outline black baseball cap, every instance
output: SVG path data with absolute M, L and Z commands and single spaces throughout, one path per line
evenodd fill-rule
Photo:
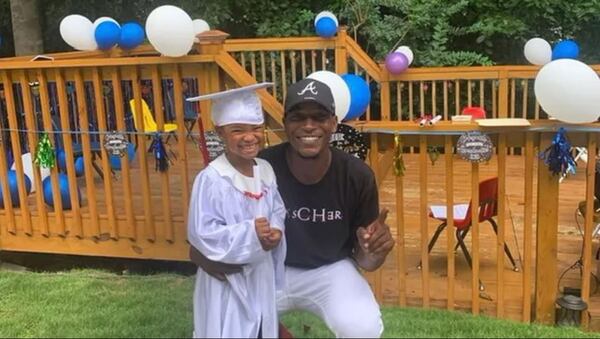
M 284 108 L 286 113 L 290 111 L 295 106 L 305 102 L 315 102 L 319 104 L 334 116 L 335 114 L 335 105 L 332 92 L 329 86 L 322 82 L 314 79 L 306 78 L 291 85 L 288 89 L 285 100 Z

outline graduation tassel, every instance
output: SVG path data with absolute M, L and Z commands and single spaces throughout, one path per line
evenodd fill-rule
M 54 167 L 55 163 L 55 153 L 49 138 L 47 134 L 44 132 L 38 142 L 36 149 L 34 162 L 40 167 L 45 168 L 50 168 Z
M 575 174 L 576 163 L 571 153 L 571 146 L 566 136 L 566 130 L 561 126 L 553 139 L 551 146 L 539 154 L 540 159 L 544 160 L 545 164 L 548 165 L 549 169 L 552 173 L 554 175 L 560 174 L 565 175 L 569 173 Z
M 168 170 L 170 161 L 168 157 L 167 152 L 164 145 L 161 137 L 159 133 L 156 133 L 152 142 L 151 147 L 153 153 L 156 160 L 156 164 L 155 169 L 161 172 L 165 172 Z
M 395 133 L 394 140 L 394 155 L 393 159 L 394 173 L 397 176 L 402 176 L 404 175 L 405 167 L 403 160 L 400 144 L 400 135 L 396 134 Z

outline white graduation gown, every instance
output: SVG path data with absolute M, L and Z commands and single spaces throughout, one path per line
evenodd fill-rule
M 254 223 L 258 200 L 250 197 L 243 192 L 252 192 L 252 178 L 245 177 L 231 166 L 224 154 L 209 164 L 195 179 L 189 208 L 188 227 L 188 241 L 210 260 L 226 263 L 244 265 L 241 273 L 227 275 L 227 281 L 223 282 L 209 275 L 200 268 L 197 272 L 194 294 L 194 337 L 217 337 L 256 338 L 262 322 L 262 337 L 275 339 L 278 335 L 278 322 L 276 304 L 276 289 L 283 286 L 284 264 L 286 249 L 286 242 L 283 236 L 278 247 L 268 252 L 263 250 L 256 234 Z M 266 161 L 257 158 L 256 161 L 260 168 L 263 196 L 259 200 L 264 215 L 269 221 L 271 226 L 280 229 L 284 235 L 285 208 L 277 187 L 272 167 Z

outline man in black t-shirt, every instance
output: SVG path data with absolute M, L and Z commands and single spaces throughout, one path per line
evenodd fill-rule
M 337 337 L 378 337 L 384 332 L 379 307 L 368 284 L 355 266 L 372 272 L 381 266 L 395 244 L 385 221 L 387 209 L 379 213 L 377 189 L 373 172 L 360 160 L 340 151 L 329 147 L 329 140 L 337 125 L 333 95 L 330 88 L 322 82 L 312 79 L 304 79 L 290 86 L 286 95 L 284 124 L 288 142 L 264 150 L 259 156 L 269 161 L 277 177 L 278 187 L 287 209 L 285 236 L 288 250 L 286 260 L 286 288 L 276 294 L 279 313 L 300 309 L 310 311 L 322 319 Z M 225 274 L 240 271 L 238 266 L 211 262 L 198 253 L 191 253 L 192 260 L 216 278 L 224 278 Z

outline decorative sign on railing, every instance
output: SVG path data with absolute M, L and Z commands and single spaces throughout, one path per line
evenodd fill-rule
M 123 157 L 128 146 L 128 142 L 125 134 L 118 132 L 110 132 L 105 135 L 104 142 L 104 146 L 107 151 L 113 155 Z
M 471 131 L 461 135 L 457 143 L 457 153 L 465 160 L 473 162 L 484 162 L 490 160 L 493 152 L 493 145 L 489 136 L 478 131 Z
M 367 146 L 365 142 L 362 134 L 354 128 L 348 125 L 344 124 L 338 124 L 337 130 L 331 137 L 330 144 L 334 147 L 339 149 L 353 156 L 362 160 L 365 160 L 367 155 Z

